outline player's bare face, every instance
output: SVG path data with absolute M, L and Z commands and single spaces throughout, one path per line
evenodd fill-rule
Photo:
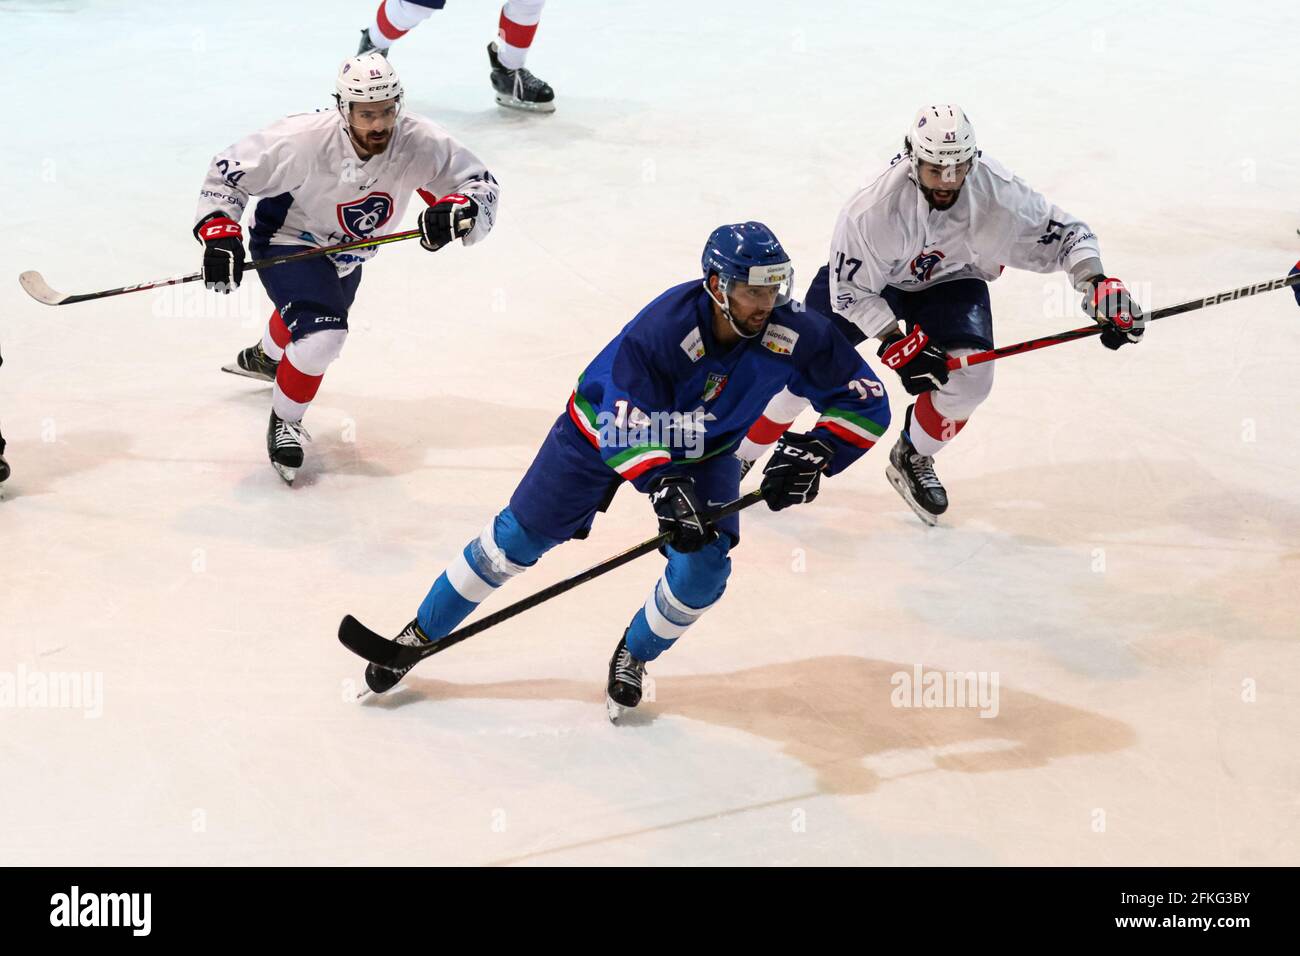
M 372 103 L 355 103 L 350 105 L 349 122 L 351 134 L 359 150 L 368 156 L 384 152 L 389 144 L 398 114 L 398 104 L 396 99 Z
M 966 178 L 971 168 L 971 162 L 966 162 L 956 166 L 937 166 L 921 160 L 918 164 L 918 179 L 923 192 L 932 207 L 939 210 L 950 208 L 956 201 Z

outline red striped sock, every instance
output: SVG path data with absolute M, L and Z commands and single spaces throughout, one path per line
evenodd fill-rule
M 931 441 L 940 445 L 945 444 L 957 435 L 966 424 L 966 420 L 956 420 L 947 418 L 937 411 L 933 405 L 932 392 L 926 392 L 919 397 L 914 405 L 912 420 Z M 932 451 L 923 451 L 918 447 L 922 454 L 932 454 Z M 917 444 L 913 438 L 913 445 Z
M 407 31 L 396 27 L 388 17 L 386 9 L 386 0 L 380 3 L 376 16 L 376 23 L 384 39 L 388 40 L 390 44 L 404 35 Z
M 500 15 L 498 35 L 502 42 L 518 49 L 527 49 L 531 45 L 538 27 L 538 22 L 526 25 L 514 22 L 507 16 L 505 7 L 503 7 Z
M 273 406 L 281 418 L 287 420 L 300 420 L 305 413 L 307 407 L 314 398 L 323 379 L 323 375 L 309 375 L 297 369 L 286 354 L 277 369 L 275 387 L 273 397 Z
M 291 334 L 277 309 L 269 319 L 267 327 L 262 338 L 262 348 L 269 358 L 278 362 L 283 358 L 284 352 L 291 339 Z

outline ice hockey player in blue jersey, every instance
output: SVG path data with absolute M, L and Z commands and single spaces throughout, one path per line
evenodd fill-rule
M 436 580 L 414 618 L 395 640 L 414 647 L 446 636 L 484 600 L 562 541 L 586 537 L 595 517 L 625 482 L 649 497 L 662 531 L 670 534 L 666 568 L 628 624 L 609 664 L 608 701 L 611 720 L 640 702 L 644 666 L 672 646 L 723 594 L 740 532 L 738 513 L 712 523 L 703 516 L 739 497 L 740 461 L 732 453 L 770 398 L 785 388 L 808 399 L 821 416 L 810 432 L 783 434 L 763 474 L 761 493 L 772 511 L 814 500 L 821 476 L 837 475 L 867 451 L 889 426 L 889 407 L 882 383 L 833 324 L 789 300 L 792 264 L 773 232 L 758 222 L 718 227 L 709 237 L 702 259 L 704 278 L 673 286 L 645 307 L 587 366 L 570 398 L 507 505 Z M 404 673 L 372 665 L 366 671 L 367 684 L 378 693 L 393 687 Z

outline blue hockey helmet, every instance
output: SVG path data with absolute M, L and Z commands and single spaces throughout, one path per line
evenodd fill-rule
M 718 275 L 721 300 L 714 299 L 738 333 L 750 337 L 737 328 L 730 314 L 729 293 L 732 283 L 741 282 L 747 285 L 777 286 L 777 307 L 789 302 L 793 276 L 791 260 L 770 228 L 760 222 L 750 221 L 720 226 L 711 233 L 704 249 L 701 262 L 706 291 L 710 275 Z

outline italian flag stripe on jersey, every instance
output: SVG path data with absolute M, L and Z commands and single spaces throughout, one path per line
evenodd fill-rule
M 581 433 L 598 451 L 600 447 L 595 412 L 587 400 L 582 396 L 575 389 L 568 404 L 568 414 Z
M 859 414 L 839 408 L 826 408 L 815 427 L 824 427 L 833 434 L 852 445 L 862 448 L 869 448 L 883 435 L 884 429 L 875 422 Z
M 671 455 L 666 447 L 652 445 L 629 448 L 607 459 L 606 463 L 627 480 L 633 480 L 653 468 L 671 462 Z
M 667 448 L 661 446 L 647 445 L 627 449 L 607 459 L 606 463 L 625 479 L 632 480 L 654 467 L 671 462 L 671 455 Z M 581 433 L 595 449 L 600 450 L 599 433 L 596 423 L 598 418 L 592 405 L 575 389 L 568 404 L 568 414 Z

